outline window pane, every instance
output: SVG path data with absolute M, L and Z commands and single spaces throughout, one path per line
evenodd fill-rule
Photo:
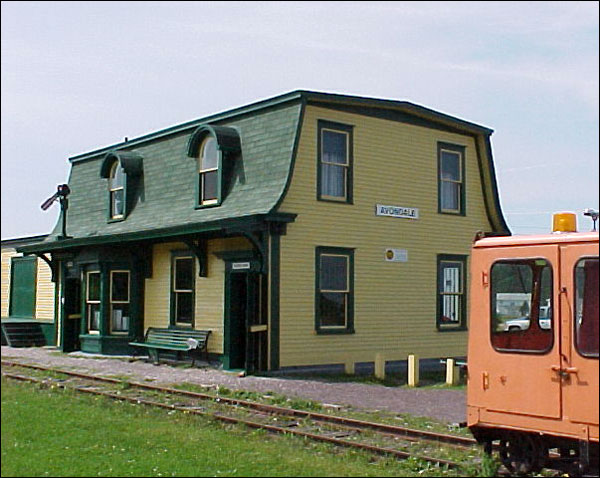
M 319 310 L 320 324 L 322 327 L 333 326 L 340 326 L 342 327 L 346 325 L 346 311 L 347 293 L 320 293 Z
M 552 295 L 553 287 L 551 266 L 546 260 L 540 259 L 517 261 L 502 261 L 493 265 L 491 271 L 491 318 L 492 344 L 496 349 L 510 351 L 526 351 L 539 352 L 547 350 L 551 347 L 553 342 L 552 325 Z
M 348 165 L 347 156 L 347 134 L 326 130 L 322 130 L 322 161 L 324 162 Z
M 460 184 L 446 181 L 441 181 L 441 208 L 444 210 L 460 210 Z
M 460 154 L 445 151 L 441 151 L 441 179 L 456 181 L 461 181 L 460 166 Z
M 98 331 L 100 327 L 100 304 L 88 304 L 88 311 L 89 331 Z
M 463 263 L 454 261 L 441 261 L 440 265 L 438 291 L 441 295 L 441 316 L 439 320 L 440 325 L 460 325 L 462 319 L 463 313 L 462 309 L 463 305 Z
M 112 308 L 111 317 L 111 332 L 127 332 L 129 329 L 129 304 L 113 304 Z
M 175 321 L 178 323 L 192 324 L 193 312 L 193 294 L 188 292 L 179 292 L 175 293 L 176 309 L 176 314 Z
M 445 262 L 441 264 L 442 270 L 442 281 L 441 288 L 442 292 L 451 293 L 458 293 L 462 292 L 462 285 L 461 276 L 462 264 L 460 263 Z
M 218 157 L 217 144 L 215 138 L 208 138 L 204 144 L 202 151 L 200 170 L 204 170 L 216 168 L 218 167 Z
M 112 171 L 112 175 L 111 175 L 109 188 L 112 189 L 123 188 L 125 185 L 125 174 L 124 170 L 118 162 L 117 162 Z
M 111 206 L 112 210 L 111 215 L 112 217 L 121 216 L 124 214 L 124 190 L 122 189 L 111 192 Z
M 324 196 L 328 196 L 344 198 L 346 197 L 346 176 L 347 168 L 344 166 L 340 166 L 322 163 L 321 166 L 321 194 Z
M 320 262 L 320 290 L 339 291 L 344 291 L 348 290 L 348 271 L 347 273 L 348 258 L 344 256 L 321 255 Z
M 456 324 L 460 323 L 461 313 L 462 313 L 460 308 L 461 304 L 461 297 L 457 295 L 447 295 L 442 298 L 442 312 L 441 323 L 452 323 Z
M 111 301 L 129 302 L 129 272 L 113 272 L 111 275 L 112 282 L 111 287 L 111 294 L 112 292 Z
M 87 297 L 89 301 L 100 301 L 101 296 L 100 295 L 100 273 L 95 272 L 93 273 L 88 273 L 88 290 Z
M 179 258 L 175 260 L 175 290 L 185 290 L 189 291 L 193 289 L 194 278 L 193 277 L 193 258 Z
M 218 171 L 212 171 L 207 173 L 201 173 L 201 200 L 202 202 L 210 200 L 218 199 Z
M 575 270 L 576 292 L 576 299 L 575 303 L 576 309 L 575 336 L 577 349 L 583 356 L 599 356 L 599 298 L 598 294 L 599 278 L 599 259 L 586 259 L 579 261 Z

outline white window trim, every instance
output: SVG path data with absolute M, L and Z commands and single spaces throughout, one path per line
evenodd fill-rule
M 86 317 L 88 332 L 91 335 L 100 335 L 100 328 L 91 330 L 92 318 L 90 312 L 90 304 L 97 305 L 101 305 L 101 300 L 89 300 L 90 285 L 89 287 L 90 279 L 91 274 L 98 274 L 101 280 L 101 271 L 87 271 L 86 274 Z M 99 321 L 101 323 L 101 317 Z M 97 325 L 100 327 L 100 323 Z
M 129 330 L 125 331 L 112 331 L 113 304 L 129 304 L 131 307 L 131 274 L 129 270 L 110 270 L 110 284 L 109 307 L 110 312 L 109 329 L 111 334 L 118 335 L 127 335 L 129 332 Z M 113 288 L 113 273 L 127 273 L 128 278 L 127 289 L 127 293 L 128 301 L 114 301 L 112 296 Z M 131 318 L 129 315 L 129 326 L 131 326 Z

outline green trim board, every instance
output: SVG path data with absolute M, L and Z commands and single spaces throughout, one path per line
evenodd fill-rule
M 317 129 L 317 178 L 316 182 L 317 200 L 345 204 L 353 204 L 353 132 L 354 128 L 353 126 L 325 120 L 318 120 Z M 334 132 L 338 132 L 347 135 L 346 153 L 348 163 L 345 178 L 345 194 L 343 198 L 328 197 L 323 195 L 323 132 L 327 130 Z
M 468 256 L 455 254 L 437 254 L 437 261 L 436 302 L 436 326 L 438 331 L 463 331 L 467 330 L 467 292 Z M 460 280 L 459 285 L 460 285 L 459 308 L 459 316 L 457 324 L 450 323 L 442 318 L 444 306 L 443 302 L 444 297 L 441 291 L 444 290 L 444 264 L 451 265 L 460 264 L 461 268 Z
M 289 223 L 295 220 L 297 214 L 279 213 L 266 214 L 229 218 L 202 223 L 180 225 L 180 226 L 158 229 L 153 229 L 122 234 L 110 234 L 101 236 L 66 239 L 57 241 L 37 243 L 33 245 L 18 247 L 17 252 L 28 253 L 55 251 L 61 251 L 95 245 L 111 245 L 129 242 L 167 240 L 199 234 L 209 234 L 214 237 L 223 237 L 234 234 L 240 229 L 251 230 L 257 228 L 262 229 L 266 223 Z
M 270 273 L 269 277 L 270 283 L 270 288 L 269 335 L 269 370 L 278 370 L 280 366 L 280 296 L 281 244 L 281 236 L 278 234 L 270 234 Z
M 354 248 L 331 247 L 319 246 L 315 248 L 315 306 L 314 310 L 315 330 L 318 334 L 351 334 L 355 333 L 354 324 Z M 326 326 L 322 324 L 321 310 L 324 305 L 322 295 L 324 295 L 322 287 L 321 265 L 323 256 L 343 257 L 347 258 L 346 279 L 347 283 L 345 288 L 339 290 L 347 290 L 344 304 L 345 310 L 345 325 L 341 326 Z

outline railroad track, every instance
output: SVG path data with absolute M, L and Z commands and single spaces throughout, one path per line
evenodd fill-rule
M 281 407 L 238 399 L 158 386 L 125 380 L 2 360 L 2 375 L 9 379 L 49 385 L 127 402 L 177 411 L 206 417 L 230 424 L 241 424 L 254 429 L 263 429 L 273 433 L 294 435 L 347 448 L 359 449 L 380 455 L 387 455 L 402 459 L 413 457 L 438 466 L 453 469 L 459 468 L 461 464 L 446 458 L 430 456 L 432 451 L 445 453 L 449 449 L 473 449 L 477 443 L 473 439 L 397 426 L 307 411 Z M 63 375 L 67 379 L 59 378 L 37 377 L 16 372 L 18 368 Z M 417 453 L 409 448 L 420 448 Z

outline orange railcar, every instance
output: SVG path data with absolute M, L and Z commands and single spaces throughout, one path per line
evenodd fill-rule
M 512 474 L 522 474 L 541 469 L 550 459 L 556 463 L 552 466 L 582 474 L 589 469 L 598 469 L 599 412 L 598 344 L 599 340 L 598 271 L 599 233 L 558 232 L 544 235 L 482 238 L 474 243 L 472 251 L 470 300 L 471 314 L 468 353 L 468 401 L 467 424 L 475 437 L 491 452 L 493 442 L 499 441 L 500 459 Z

